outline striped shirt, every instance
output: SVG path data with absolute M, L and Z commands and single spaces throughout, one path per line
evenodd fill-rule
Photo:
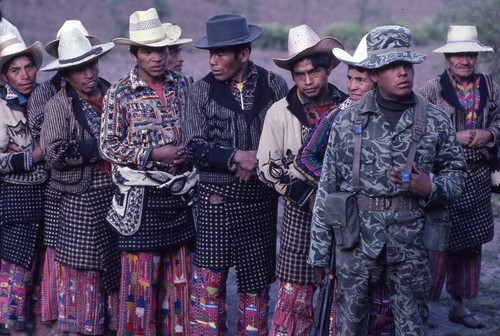
M 294 160 L 294 167 L 317 188 L 320 179 L 324 154 L 327 146 L 331 127 L 337 114 L 342 110 L 351 105 L 351 99 L 347 98 L 343 103 L 335 107 L 324 115 L 313 132 L 309 136 L 309 137 L 299 151 Z

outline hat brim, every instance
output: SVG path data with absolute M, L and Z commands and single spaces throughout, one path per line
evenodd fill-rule
M 336 39 L 332 37 L 324 37 L 314 45 L 304 50 L 285 59 L 273 58 L 274 63 L 279 67 L 286 70 L 291 70 L 291 66 L 294 61 L 301 59 L 314 54 L 321 53 L 331 53 L 334 48 L 344 49 L 344 48 L 341 42 Z M 340 62 L 335 56 L 332 62 L 332 69 L 336 67 Z
M 24 50 L 8 55 L 0 57 L 0 71 L 6 62 L 11 59 L 23 54 L 31 54 L 35 63 L 36 70 L 40 70 L 43 62 L 43 47 L 41 42 L 37 41 L 29 47 Z M 5 81 L 4 81 L 2 76 L 0 76 L 0 85 L 5 85 Z
M 201 49 L 211 49 L 220 48 L 238 45 L 244 44 L 252 42 L 262 36 L 263 32 L 263 28 L 255 25 L 248 25 L 249 30 L 249 34 L 246 38 L 242 39 L 238 39 L 229 41 L 225 41 L 218 43 L 209 43 L 207 36 L 206 36 L 195 42 L 193 44 L 196 48 Z
M 426 55 L 422 53 L 417 53 L 410 51 L 405 52 L 395 52 L 386 54 L 370 55 L 364 60 L 353 65 L 363 68 L 368 69 L 377 69 L 392 63 L 401 61 L 416 64 L 422 63 L 426 59 Z
M 494 52 L 493 47 L 485 46 L 478 42 L 469 42 L 462 41 L 458 42 L 448 42 L 443 46 L 432 51 L 435 53 L 455 53 L 476 52 Z
M 58 53 L 59 39 L 56 39 L 51 41 L 45 45 L 45 51 L 51 56 L 58 58 Z M 99 45 L 103 43 L 96 37 L 91 35 L 87 36 L 87 37 L 92 46 Z
M 194 40 L 189 38 L 184 38 L 182 39 L 178 39 L 174 41 L 174 42 L 169 45 L 169 46 L 180 45 L 192 42 Z
M 69 63 L 65 63 L 61 64 L 59 59 L 56 60 L 50 63 L 41 69 L 43 71 L 55 71 L 65 69 L 85 63 L 95 59 L 98 59 L 107 54 L 114 47 L 114 43 L 110 42 L 108 43 L 92 46 L 93 49 L 102 48 L 102 51 L 99 53 L 94 53 L 88 56 L 73 62 Z
M 364 60 L 364 58 L 357 58 L 351 55 L 346 51 L 342 49 L 338 48 L 335 48 L 331 51 L 334 55 L 339 61 L 348 65 L 354 66 L 356 64 Z

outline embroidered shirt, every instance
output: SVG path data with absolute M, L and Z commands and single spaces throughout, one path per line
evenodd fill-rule
M 177 146 L 180 142 L 179 127 L 181 113 L 185 106 L 186 89 L 187 87 L 185 77 L 181 74 L 167 69 L 164 74 L 163 89 L 166 104 L 164 104 L 154 89 L 149 86 L 139 77 L 137 64 L 135 65 L 128 75 L 117 81 L 111 88 L 105 96 L 101 130 L 100 149 L 104 158 L 117 164 L 133 166 L 139 169 L 152 168 L 166 168 L 165 163 L 148 161 L 148 157 L 153 149 L 169 144 Z

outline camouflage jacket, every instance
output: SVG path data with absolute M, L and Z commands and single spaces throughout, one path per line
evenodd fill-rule
M 312 224 L 309 263 L 315 266 L 328 267 L 332 241 L 332 229 L 324 223 L 325 196 L 329 193 L 337 191 L 354 192 L 352 177 L 352 170 L 354 143 L 354 121 L 359 114 L 366 114 L 368 120 L 363 129 L 362 142 L 360 176 L 361 187 L 359 193 L 368 196 L 396 196 L 405 194 L 390 180 L 390 171 L 397 167 L 404 168 L 406 162 L 411 141 L 413 118 L 413 108 L 407 108 L 393 131 L 375 99 L 375 91 L 365 93 L 366 104 L 357 103 L 343 111 L 337 117 L 333 125 L 324 160 L 322 174 L 317 195 Z M 427 115 L 426 128 L 415 156 L 415 161 L 420 169 L 431 177 L 432 189 L 430 196 L 419 200 L 421 207 L 414 210 L 391 212 L 360 211 L 361 235 L 361 250 L 370 257 L 376 258 L 385 245 L 387 249 L 387 261 L 396 262 L 424 256 L 427 252 L 423 246 L 423 208 L 431 205 L 447 203 L 455 199 L 460 195 L 466 175 L 466 169 L 462 150 L 448 115 L 434 105 L 427 104 Z

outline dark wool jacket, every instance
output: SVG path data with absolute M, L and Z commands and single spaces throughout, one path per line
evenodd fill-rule
M 257 150 L 264 120 L 268 109 L 277 101 L 284 97 L 287 92 L 287 84 L 283 78 L 273 73 L 269 76 L 267 70 L 257 66 L 258 76 L 257 86 L 255 90 L 253 108 L 250 113 L 243 110 L 231 93 L 227 84 L 216 80 L 211 73 L 195 83 L 189 88 L 187 106 L 182 122 L 183 142 L 187 150 L 187 158 L 197 166 L 200 173 L 200 183 L 229 184 L 238 181 L 231 169 L 231 161 L 236 150 Z
M 80 194 L 87 190 L 91 181 L 92 169 L 99 158 L 98 141 L 93 135 L 87 122 L 77 95 L 68 84 L 64 90 L 60 90 L 46 105 L 44 111 L 45 116 L 41 131 L 40 142 L 41 148 L 46 161 L 52 169 L 51 173 L 50 186 L 59 191 L 72 194 Z M 99 84 L 104 94 L 111 85 L 100 77 Z

